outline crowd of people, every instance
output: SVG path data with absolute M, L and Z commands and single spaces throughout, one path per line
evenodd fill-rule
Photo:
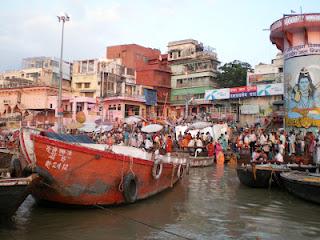
M 239 152 L 243 149 L 248 149 L 250 152 L 252 162 L 256 162 L 275 161 L 280 163 L 284 162 L 284 157 L 286 156 L 296 162 L 314 163 L 316 164 L 320 163 L 320 130 L 317 135 L 316 135 L 311 132 L 304 133 L 301 131 L 297 132 L 291 131 L 287 134 L 283 129 L 267 132 L 260 128 L 253 128 L 249 129 L 246 129 L 237 136 L 234 149 Z
M 198 157 L 201 156 L 215 157 L 216 159 L 220 159 L 224 158 L 224 152 L 228 149 L 229 141 L 229 134 L 226 132 L 222 134 L 218 139 L 214 139 L 212 135 L 208 132 L 202 132 L 198 131 L 197 135 L 193 135 L 188 131 L 176 133 L 175 126 L 164 125 L 162 130 L 154 133 L 146 133 L 141 130 L 144 125 L 143 121 L 132 124 L 128 124 L 120 122 L 115 124 L 112 130 L 104 133 L 88 133 L 89 137 L 91 137 L 93 141 L 101 144 L 105 144 L 110 149 L 114 144 L 118 144 L 140 148 L 150 152 L 154 152 L 159 151 L 160 154 L 164 154 L 171 155 L 172 152 L 185 152 L 192 156 Z

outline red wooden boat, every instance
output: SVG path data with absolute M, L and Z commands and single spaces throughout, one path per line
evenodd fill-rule
M 38 199 L 64 204 L 81 205 L 109 205 L 125 203 L 132 203 L 138 200 L 146 198 L 173 186 L 182 176 L 185 169 L 185 165 L 178 161 L 158 159 L 153 161 L 151 155 L 145 152 L 144 156 L 139 155 L 140 150 L 135 148 L 134 154 L 130 153 L 133 147 L 117 146 L 112 151 L 104 149 L 106 145 L 96 144 L 87 144 L 63 141 L 39 135 L 32 135 L 34 146 L 34 156 L 36 160 L 37 171 L 42 178 L 36 182 L 35 186 L 32 190 L 32 194 Z

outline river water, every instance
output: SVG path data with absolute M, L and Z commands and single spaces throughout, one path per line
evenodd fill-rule
M 191 169 L 189 174 L 173 188 L 149 199 L 138 202 L 134 204 L 116 207 L 87 209 L 63 208 L 38 206 L 30 195 L 19 209 L 11 223 L 3 223 L 0 227 L 0 240 L 24 239 L 41 240 L 47 239 L 64 240 L 72 239 L 79 240 L 85 239 L 92 240 L 109 239 L 113 240 L 122 239 L 254 239 L 320 239 L 320 206 L 300 200 L 280 189 L 253 189 L 240 185 L 235 170 L 225 166 L 216 166 L 212 167 Z

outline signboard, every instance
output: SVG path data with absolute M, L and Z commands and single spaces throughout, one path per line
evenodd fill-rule
M 257 96 L 257 87 L 255 86 L 242 86 L 244 87 L 240 87 L 230 88 L 230 97 L 231 99 L 236 98 L 252 97 Z
M 320 44 L 310 44 L 306 45 L 301 45 L 287 48 L 284 52 L 284 58 L 287 59 L 294 57 L 300 56 L 311 55 L 316 55 L 320 54 Z
M 225 99 L 229 99 L 230 97 L 230 88 L 222 88 L 224 89 L 220 89 L 206 90 L 205 93 L 205 100 L 212 100 Z
M 257 96 L 268 96 L 279 95 L 283 95 L 284 93 L 284 84 L 282 83 L 278 83 L 274 84 L 265 84 L 257 85 Z
M 242 114 L 258 114 L 259 112 L 259 105 L 244 105 L 240 106 L 241 115 Z
M 153 105 L 153 106 L 157 104 L 157 91 L 152 89 L 144 89 L 144 91 L 145 101 L 146 105 Z

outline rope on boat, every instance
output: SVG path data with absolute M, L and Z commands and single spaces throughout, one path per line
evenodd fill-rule
M 135 176 L 135 174 L 133 170 L 133 157 L 130 157 L 130 165 L 129 169 L 131 173 Z
M 157 230 L 161 232 L 167 233 L 167 234 L 175 236 L 180 238 L 181 239 L 193 240 L 193 239 L 179 234 L 174 232 L 163 229 L 160 227 L 155 226 L 147 223 L 125 215 L 118 213 L 116 213 L 112 210 L 108 208 L 106 208 L 98 204 L 94 206 L 102 210 L 109 212 L 110 214 L 118 216 L 122 218 L 133 222 L 138 223 L 145 226 L 155 230 Z
M 124 179 L 124 161 L 125 157 L 123 154 L 122 163 L 121 178 L 118 188 L 119 191 L 122 192 L 124 191 L 123 185 Z

